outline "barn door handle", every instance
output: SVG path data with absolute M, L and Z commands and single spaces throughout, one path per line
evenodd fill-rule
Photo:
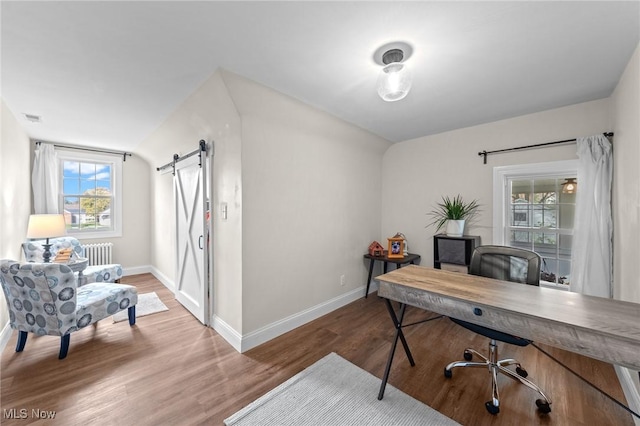
M 203 241 L 203 235 L 200 235 L 199 238 L 198 243 L 199 249 L 203 249 L 202 243 Z

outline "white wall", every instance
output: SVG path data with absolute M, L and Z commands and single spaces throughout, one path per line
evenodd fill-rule
M 236 75 L 225 73 L 224 78 L 242 119 L 243 237 L 243 335 L 341 296 L 364 285 L 367 270 L 362 257 L 371 241 L 379 237 L 382 155 L 391 144 L 383 139 L 291 98 Z M 340 285 L 340 275 L 345 275 L 345 286 Z
M 492 240 L 492 219 L 493 167 L 498 166 L 570 159 L 576 158 L 575 144 L 561 145 L 546 148 L 491 155 L 486 166 L 477 152 L 569 139 L 612 130 L 609 99 L 603 99 L 462 129 L 394 144 L 385 154 L 382 172 L 383 180 L 382 201 L 382 239 L 392 236 L 397 232 L 403 232 L 407 238 L 409 251 L 422 255 L 422 266 L 433 267 L 433 235 L 436 229 L 425 226 L 430 222 L 427 214 L 443 196 L 454 196 L 460 193 L 465 200 L 478 199 L 482 209 L 476 224 L 466 230 L 465 234 L 482 236 L 482 244 L 490 244 Z
M 640 48 L 639 43 L 612 96 L 613 127 L 615 131 L 613 142 L 614 164 L 613 206 L 614 240 L 614 298 L 640 303 L 640 216 Z M 624 368 L 616 368 L 627 399 L 636 412 L 640 412 L 640 383 L 637 372 Z M 634 418 L 636 424 L 640 426 L 640 420 Z
M 0 190 L 0 259 L 7 259 L 22 260 L 21 245 L 26 235 L 29 216 L 31 212 L 31 177 L 29 164 L 30 154 L 30 140 L 12 113 L 5 104 L 4 100 L 0 100 L 1 104 L 0 133 Z M 9 318 L 4 295 L 0 291 L 0 332 L 7 323 Z M 0 343 L 0 348 L 4 347 Z
M 614 297 L 624 300 L 640 302 L 640 112 L 640 45 L 639 45 L 621 78 L 612 96 L 613 126 L 615 133 L 613 141 L 614 165 L 613 205 L 614 237 Z
M 161 175 L 155 168 L 170 162 L 174 153 L 182 155 L 197 149 L 199 140 L 203 139 L 214 145 L 212 189 L 213 193 L 212 207 L 214 227 L 212 237 L 214 260 L 214 314 L 238 333 L 242 328 L 242 308 L 241 304 L 242 290 L 242 198 L 240 121 L 219 70 L 207 80 L 172 113 L 163 124 L 137 147 L 136 152 L 143 156 L 152 166 L 149 172 L 151 199 L 151 232 L 149 245 L 151 260 L 155 273 L 164 278 L 165 284 L 173 285 L 175 281 L 175 213 L 173 207 L 173 186 L 171 174 Z M 228 202 L 228 220 L 222 221 L 219 215 L 221 202 Z

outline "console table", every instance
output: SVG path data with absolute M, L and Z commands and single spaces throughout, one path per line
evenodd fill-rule
M 396 336 L 390 352 L 378 398 L 382 400 L 398 340 L 400 340 L 412 365 L 413 359 L 402 331 L 405 308 L 409 305 L 516 335 L 563 349 L 636 370 L 640 370 L 640 323 L 640 304 L 527 285 L 523 285 L 489 278 L 415 266 L 409 266 L 378 277 L 380 284 L 378 295 L 384 299 L 396 329 Z M 391 305 L 391 300 L 400 302 L 401 308 L 398 317 Z
M 368 278 L 366 283 L 365 298 L 367 298 L 370 286 L 374 265 L 376 261 L 383 262 L 383 272 L 387 274 L 388 263 L 392 263 L 396 264 L 396 268 L 400 268 L 402 265 L 409 264 L 414 264 L 420 260 L 421 256 L 417 254 L 408 253 L 407 256 L 400 258 L 390 258 L 386 255 L 378 256 L 374 256 L 369 254 L 365 254 L 363 258 L 371 260 L 370 261 L 368 274 Z

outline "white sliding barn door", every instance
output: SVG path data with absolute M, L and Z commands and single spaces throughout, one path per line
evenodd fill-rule
M 205 213 L 206 209 L 206 166 L 207 160 L 205 152 L 201 152 L 202 160 L 196 155 L 175 163 L 174 191 L 176 214 L 176 227 L 177 257 L 175 291 L 175 297 L 184 306 L 203 324 L 208 325 L 209 312 L 208 287 L 208 250 Z

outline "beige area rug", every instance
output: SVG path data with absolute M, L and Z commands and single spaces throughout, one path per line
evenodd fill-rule
M 381 380 L 335 354 L 331 353 L 314 364 L 261 397 L 224 421 L 226 426 L 280 425 L 302 426 L 307 425 L 329 426 L 354 425 L 372 426 L 385 425 L 401 426 L 407 425 L 441 425 L 446 426 L 459 424 L 419 401 L 405 394 L 388 384 L 382 402 L 377 399 Z
M 164 311 L 168 311 L 168 309 L 160 299 L 155 292 L 138 294 L 138 301 L 136 305 L 136 318 Z M 128 320 L 128 310 L 126 309 L 116 313 L 113 317 L 113 323 Z

